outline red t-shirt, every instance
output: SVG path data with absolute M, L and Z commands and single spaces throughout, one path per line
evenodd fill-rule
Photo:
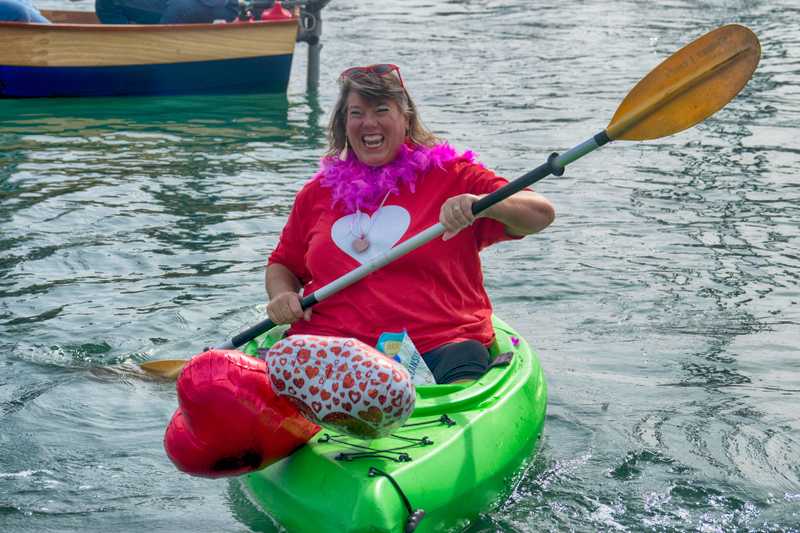
M 487 345 L 493 340 L 491 303 L 484 289 L 479 250 L 496 242 L 511 239 L 502 224 L 489 218 L 480 218 L 447 242 L 437 238 L 370 274 L 361 280 L 316 304 L 310 321 L 298 320 L 290 327 L 289 334 L 311 334 L 354 337 L 374 347 L 381 332 L 406 330 L 421 354 L 450 342 L 476 340 Z M 277 247 L 269 258 L 269 264 L 279 263 L 291 270 L 301 282 L 307 295 L 351 271 L 382 251 L 417 234 L 438 222 L 441 204 L 447 199 L 461 193 L 484 194 L 492 192 L 509 182 L 479 165 L 460 159 L 446 162 L 443 169 L 435 168 L 417 180 L 415 193 L 403 187 L 398 195 L 388 195 L 382 208 L 370 217 L 332 208 L 330 190 L 321 186 L 319 178 L 309 181 L 299 192 Z M 360 255 L 351 245 L 360 232 L 366 232 L 371 246 Z

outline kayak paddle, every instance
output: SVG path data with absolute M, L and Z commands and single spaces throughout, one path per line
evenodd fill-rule
M 718 28 L 697 39 L 665 60 L 634 86 L 617 109 L 611 121 L 604 130 L 561 155 L 554 153 L 540 166 L 472 204 L 472 214 L 477 214 L 551 174 L 561 176 L 567 165 L 613 140 L 648 140 L 672 135 L 699 123 L 719 110 L 737 95 L 751 77 L 760 59 L 761 49 L 759 41 L 753 32 L 744 26 L 733 24 Z M 347 287 L 389 263 L 441 235 L 444 231 L 444 225 L 437 223 L 379 256 L 301 299 L 302 308 L 306 309 Z M 182 359 L 144 361 L 140 366 L 146 372 L 166 378 L 176 378 L 188 360 Z M 266 319 L 240 333 L 216 348 L 231 349 L 239 347 L 274 327 L 274 322 Z

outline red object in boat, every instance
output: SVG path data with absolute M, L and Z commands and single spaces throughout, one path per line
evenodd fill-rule
M 282 7 L 280 0 L 275 0 L 273 7 L 269 11 L 265 10 L 263 11 L 261 16 L 261 20 L 281 20 L 283 19 L 292 18 L 291 12 Z
M 318 426 L 307 420 L 289 400 L 276 395 L 266 377 L 266 367 L 263 361 L 232 350 L 210 350 L 192 359 L 185 367 L 177 381 L 177 388 L 179 405 L 166 431 L 164 445 L 168 456 L 178 469 L 189 474 L 204 477 L 236 476 L 263 468 L 288 455 L 304 444 L 319 430 Z

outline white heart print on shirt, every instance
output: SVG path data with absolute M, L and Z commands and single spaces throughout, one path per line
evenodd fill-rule
M 334 223 L 331 229 L 331 237 L 334 243 L 343 251 L 363 265 L 391 249 L 398 242 L 410 225 L 410 213 L 403 207 L 391 205 L 382 207 L 370 215 L 359 211 L 355 213 L 341 217 Z M 362 234 L 366 234 L 370 246 L 362 252 L 358 252 L 354 247 L 354 241 Z

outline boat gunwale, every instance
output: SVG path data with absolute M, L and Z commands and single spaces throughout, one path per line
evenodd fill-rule
M 103 24 L 99 22 L 95 23 L 72 23 L 56 22 L 48 24 L 13 21 L 0 21 L 0 31 L 6 28 L 37 32 L 60 31 L 100 31 L 105 32 L 109 31 L 118 32 L 163 32 L 167 31 L 178 33 L 194 31 L 205 31 L 209 30 L 218 31 L 226 30 L 230 31 L 279 25 L 299 25 L 299 17 L 294 16 L 291 18 L 283 19 L 261 20 L 238 23 L 209 23 L 177 24 Z M 92 12 L 72 11 L 76 13 L 90 13 Z M 58 11 L 63 14 L 68 11 Z

